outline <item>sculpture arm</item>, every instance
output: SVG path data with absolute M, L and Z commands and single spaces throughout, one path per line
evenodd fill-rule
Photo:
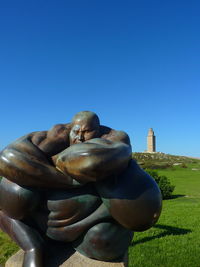
M 119 175 L 106 180 L 95 183 L 95 186 L 103 202 L 114 219 L 120 224 L 126 228 L 135 231 L 142 231 L 146 230 L 156 223 L 160 215 L 162 206 L 162 198 L 160 190 L 154 179 L 152 178 L 142 169 L 139 166 L 134 160 L 131 160 L 129 164 L 127 169 Z
M 0 154 L 0 175 L 5 177 L 13 182 L 18 184 L 22 186 L 32 186 L 48 188 L 48 187 L 59 188 L 68 187 L 72 187 L 74 180 L 68 175 L 63 173 L 56 169 L 48 158 L 42 150 L 32 142 L 32 138 L 34 137 L 35 133 L 30 134 L 22 137 L 11 144 L 3 150 Z M 43 132 L 42 136 L 40 141 L 45 138 L 45 132 Z
M 56 166 L 64 173 L 68 174 L 78 181 L 81 182 L 95 182 L 106 178 L 107 177 L 119 174 L 121 172 L 126 169 L 131 158 L 131 146 L 121 142 L 115 142 L 108 140 L 100 138 L 96 138 L 80 144 L 76 144 L 71 146 L 59 154 L 56 161 Z

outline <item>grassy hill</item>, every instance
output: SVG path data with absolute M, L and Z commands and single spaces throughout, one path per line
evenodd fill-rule
M 187 166 L 191 166 L 195 168 L 195 167 L 199 168 L 200 159 L 191 158 L 183 156 L 179 156 L 162 153 L 143 153 L 135 152 L 137 153 L 133 153 L 133 157 L 138 163 L 141 167 L 146 168 L 155 169 L 159 169 L 174 168 L 175 166 L 179 166 L 183 168 L 186 168 Z

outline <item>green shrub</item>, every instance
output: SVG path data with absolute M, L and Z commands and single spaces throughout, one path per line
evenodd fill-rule
M 159 176 L 157 172 L 153 170 L 149 169 L 144 170 L 153 178 L 154 178 L 160 189 L 162 194 L 163 199 L 168 199 L 172 197 L 172 194 L 175 188 L 175 186 L 170 183 L 169 179 L 165 176 Z
M 187 168 L 187 165 L 184 163 L 182 163 L 181 166 L 183 168 Z

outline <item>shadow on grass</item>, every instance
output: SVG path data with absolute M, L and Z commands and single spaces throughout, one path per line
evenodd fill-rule
M 169 199 L 174 199 L 178 198 L 185 197 L 185 195 L 177 194 L 176 195 L 172 195 Z
M 132 241 L 131 246 L 134 246 L 138 244 L 150 241 L 155 239 L 158 238 L 164 237 L 170 235 L 184 235 L 188 233 L 189 233 L 193 232 L 189 229 L 180 228 L 171 226 L 157 224 L 152 228 L 157 228 L 165 230 L 165 231 L 157 235 L 153 236 L 145 237 L 141 239 L 136 241 Z

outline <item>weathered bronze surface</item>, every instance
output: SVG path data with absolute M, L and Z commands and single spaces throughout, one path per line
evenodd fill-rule
M 71 123 L 56 125 L 48 131 L 34 132 L 20 138 L 5 148 L 0 154 L 0 175 L 4 177 L 0 185 L 0 227 L 5 232 L 25 251 L 24 258 L 24 267 L 44 267 L 45 246 L 51 240 L 62 242 L 68 242 L 66 246 L 70 245 L 76 250 L 87 257 L 104 261 L 114 261 L 119 258 L 125 253 L 135 231 L 143 231 L 151 227 L 159 218 L 162 203 L 160 191 L 157 185 L 151 177 L 139 167 L 135 161 L 130 158 L 132 152 L 129 137 L 125 132 L 117 131 L 105 126 L 100 125 L 98 116 L 94 112 L 84 111 L 76 114 L 73 118 Z

